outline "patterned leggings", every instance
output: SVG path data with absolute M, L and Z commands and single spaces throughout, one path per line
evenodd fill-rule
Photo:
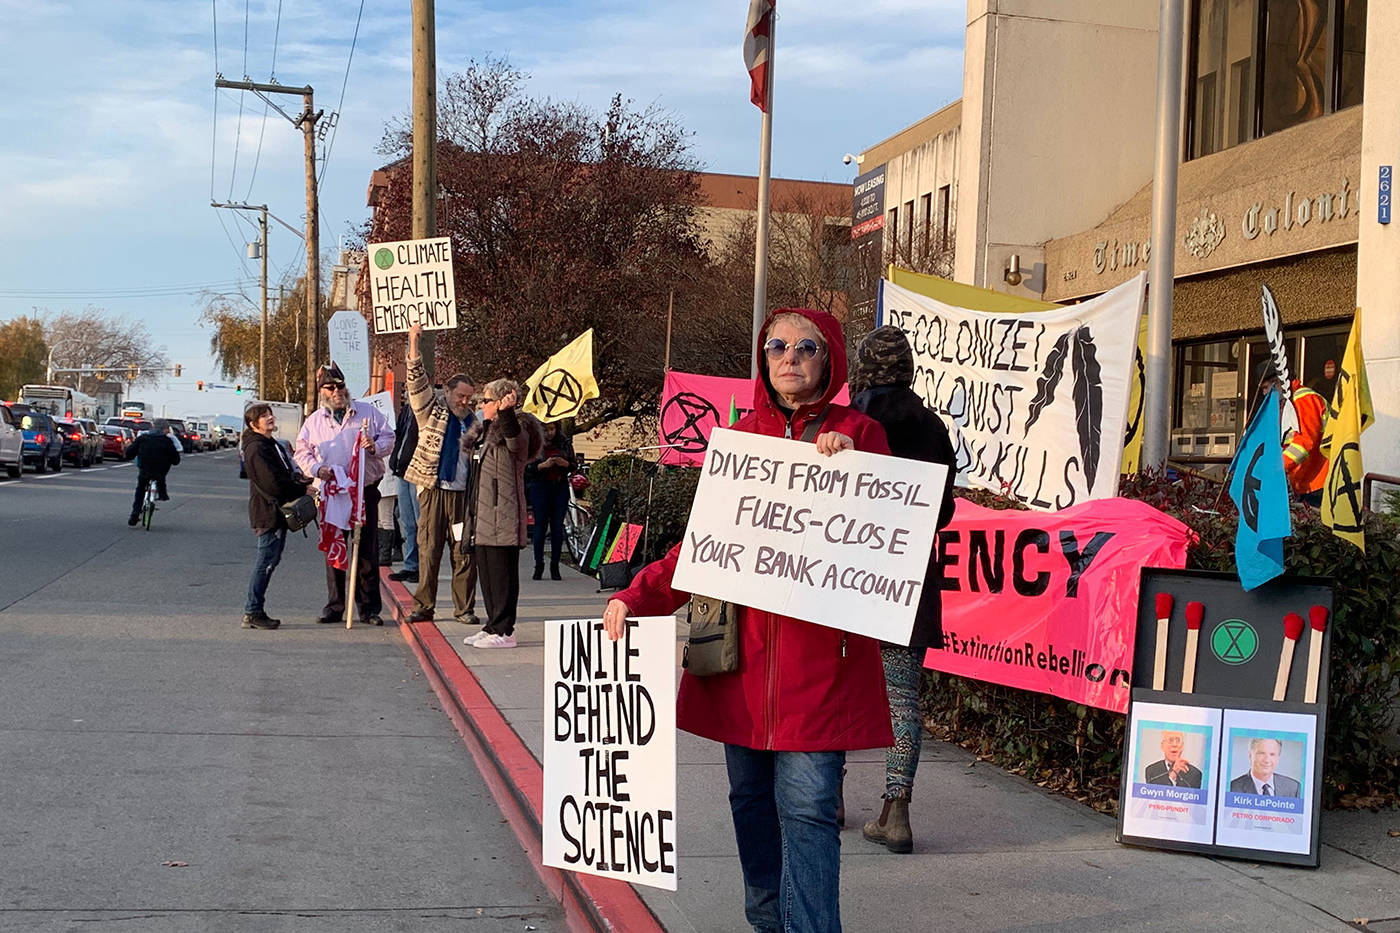
M 923 730 L 919 705 L 919 694 L 922 677 L 924 649 L 882 645 L 881 650 L 895 743 L 887 752 L 886 799 L 907 801 L 911 799 L 914 781 L 919 761 Z

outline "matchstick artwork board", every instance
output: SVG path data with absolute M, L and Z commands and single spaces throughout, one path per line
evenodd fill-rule
M 1319 823 L 1332 601 L 1331 580 L 1285 576 L 1246 593 L 1232 574 L 1145 568 L 1142 575 L 1119 811 L 1118 841 L 1127 844 L 1313 867 L 1320 859 Z M 1189 616 L 1199 621 L 1193 692 L 1181 692 Z M 1160 617 L 1168 604 L 1166 687 L 1152 689 Z M 1301 636 L 1291 646 L 1284 637 L 1290 613 L 1305 620 Z M 1273 701 L 1275 682 L 1285 665 L 1287 669 L 1285 700 Z M 1319 639 L 1321 665 L 1310 671 L 1309 642 Z M 1316 634 L 1306 620 L 1327 621 Z M 1304 702 L 1311 691 L 1318 701 Z

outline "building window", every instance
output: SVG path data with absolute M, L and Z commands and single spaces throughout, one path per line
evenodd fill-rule
M 1366 0 L 1193 0 L 1190 33 L 1190 66 L 1187 155 L 1192 159 L 1311 120 L 1338 109 L 1361 103 L 1364 66 Z
M 938 190 L 938 248 L 941 252 L 951 248 L 950 228 L 951 224 L 950 211 L 950 185 L 943 185 Z
M 899 252 L 899 240 L 898 219 L 899 215 L 898 208 L 892 208 L 887 211 L 887 217 L 886 228 L 889 238 L 890 253 L 891 257 L 897 256 Z
M 933 234 L 932 223 L 932 193 L 922 195 L 920 199 L 920 234 L 919 251 L 925 259 L 935 247 L 931 238 Z
M 906 259 L 911 263 L 916 255 L 916 251 L 914 235 L 915 229 L 914 200 L 906 201 L 903 208 L 904 214 L 905 228 L 903 238 L 906 250 Z

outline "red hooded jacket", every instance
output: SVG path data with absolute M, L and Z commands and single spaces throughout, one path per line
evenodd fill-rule
M 728 744 L 773 751 L 830 751 L 885 747 L 894 744 L 879 644 L 866 637 L 748 607 L 739 607 L 740 667 L 735 673 L 698 677 L 685 672 L 678 692 L 677 724 L 687 732 Z M 822 399 L 793 413 L 789 436 L 800 437 L 808 422 L 826 409 L 820 432 L 837 431 L 851 437 L 857 450 L 889 454 L 884 430 L 876 421 L 848 407 L 830 403 L 847 379 L 846 347 L 839 323 L 826 312 L 804 309 L 779 309 L 773 313 L 796 312 L 819 327 L 829 350 L 830 376 Z M 640 571 L 630 587 L 616 596 L 636 615 L 670 614 L 683 606 L 691 595 L 671 587 L 681 545 L 677 545 L 664 557 Z M 789 430 L 787 415 L 776 403 L 766 378 L 767 366 L 761 346 L 756 348 L 760 377 L 755 381 L 754 410 L 733 426 L 737 430 L 783 438 Z M 767 334 L 773 318 L 771 314 L 761 333 Z

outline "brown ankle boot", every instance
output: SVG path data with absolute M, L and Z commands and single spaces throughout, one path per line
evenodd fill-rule
M 911 853 L 913 848 L 912 833 L 908 818 L 908 801 L 886 799 L 879 818 L 866 823 L 863 829 L 863 836 L 870 841 L 884 844 L 890 852 L 900 854 Z

